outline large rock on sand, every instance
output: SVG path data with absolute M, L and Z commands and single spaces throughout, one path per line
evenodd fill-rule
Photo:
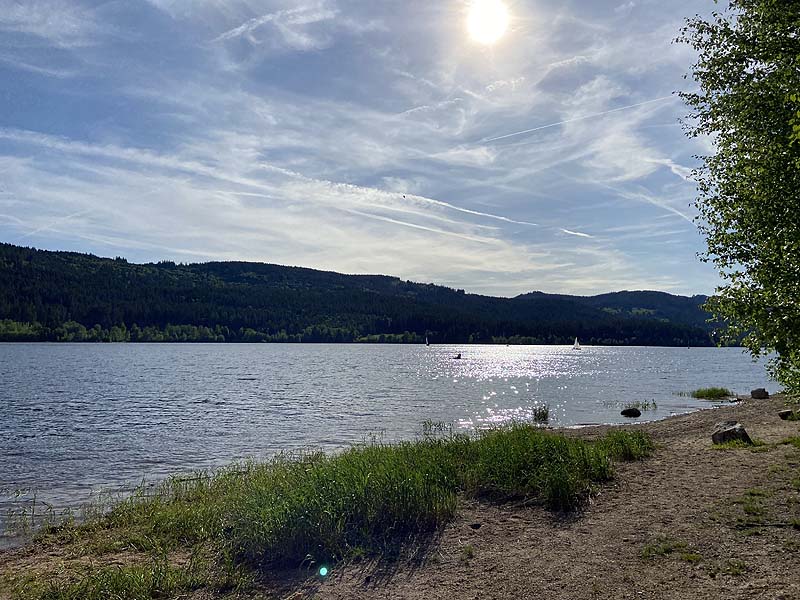
M 783 410 L 778 413 L 778 416 L 783 420 L 788 420 L 792 419 L 794 415 L 794 411 L 790 410 Z
M 770 398 L 769 394 L 766 389 L 762 388 L 758 388 L 751 391 L 751 398 L 761 400 L 765 400 Z
M 752 441 L 742 424 L 735 421 L 726 421 L 715 424 L 715 430 L 712 435 L 712 440 L 714 444 L 723 444 L 729 442 L 739 441 L 752 446 Z

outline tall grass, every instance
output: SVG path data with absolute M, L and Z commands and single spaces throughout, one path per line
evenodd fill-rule
M 485 431 L 472 436 L 449 432 L 443 437 L 426 436 L 417 441 L 389 445 L 374 441 L 332 456 L 321 453 L 279 456 L 269 462 L 237 464 L 214 473 L 167 480 L 153 490 L 144 488 L 106 513 L 82 525 L 70 525 L 50 532 L 49 537 L 66 541 L 90 539 L 95 553 L 129 550 L 165 553 L 178 548 L 213 547 L 219 561 L 238 567 L 296 566 L 338 560 L 354 554 L 394 552 L 411 542 L 424 541 L 456 515 L 460 495 L 495 500 L 524 499 L 560 512 L 580 507 L 596 485 L 613 477 L 613 460 L 634 460 L 650 455 L 654 446 L 643 432 L 613 431 L 594 443 L 549 432 L 534 425 L 514 425 L 507 428 Z M 142 590 L 175 585 L 196 586 L 195 574 L 178 574 L 155 568 L 115 574 L 114 581 L 142 581 Z M 105 575 L 72 584 L 102 589 Z M 34 595 L 38 598 L 79 597 L 66 595 Z M 113 597 L 139 598 L 140 594 Z
M 192 566 L 182 568 L 171 566 L 165 557 L 156 558 L 145 564 L 109 567 L 88 570 L 82 578 L 58 583 L 46 582 L 26 581 L 18 592 L 20 597 L 41 600 L 148 600 L 155 598 L 173 598 L 177 593 L 201 588 L 205 583 L 205 579 L 199 570 Z
M 691 393 L 691 396 L 696 399 L 719 400 L 729 398 L 735 394 L 726 388 L 718 387 L 710 387 L 708 388 L 703 388 L 696 390 Z

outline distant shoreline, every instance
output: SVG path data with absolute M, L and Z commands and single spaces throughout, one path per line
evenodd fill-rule
M 122 344 L 141 345 L 145 344 L 166 345 L 195 345 L 200 344 L 223 345 L 248 345 L 257 344 L 280 345 L 308 345 L 312 346 L 327 345 L 360 346 L 386 345 L 391 346 L 426 346 L 425 342 L 349 341 L 336 342 L 328 341 L 303 341 L 299 342 L 281 341 L 215 341 L 201 340 L 193 341 L 175 340 L 105 341 L 47 340 L 16 340 L 0 339 L 0 344 L 43 344 L 60 345 L 64 344 L 83 345 L 109 345 Z M 542 347 L 572 347 L 572 342 L 554 343 L 526 343 L 486 342 L 452 342 L 429 343 L 428 347 L 481 346 Z M 670 345 L 648 344 L 594 344 L 581 342 L 582 348 L 615 347 L 688 348 L 733 348 L 744 349 L 744 346 L 732 345 L 720 346 L 712 344 L 687 346 L 680 344 Z

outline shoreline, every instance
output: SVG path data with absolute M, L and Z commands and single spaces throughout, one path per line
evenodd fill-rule
M 723 401 L 703 400 L 708 406 L 689 408 L 682 412 L 653 419 L 647 419 L 647 411 L 643 411 L 642 417 L 619 422 L 593 423 L 583 423 L 560 426 L 551 426 L 545 423 L 532 423 L 551 433 L 568 435 L 577 432 L 590 431 L 594 429 L 606 431 L 616 428 L 635 427 L 644 427 L 651 424 L 685 416 L 702 411 L 716 410 L 741 402 L 749 397 L 740 396 Z M 138 478 L 125 483 L 121 483 L 113 488 L 91 491 L 85 501 L 56 507 L 57 511 L 70 511 L 78 514 L 87 506 L 92 504 L 91 498 L 107 496 L 122 501 L 136 491 L 143 480 Z M 213 474 L 231 464 L 241 462 L 269 460 L 273 456 L 282 454 L 285 450 L 278 450 L 261 457 L 245 457 L 239 460 L 227 462 L 206 468 L 179 470 L 147 480 L 147 486 L 156 487 L 160 483 L 173 477 L 187 477 L 202 473 Z M 22 548 L 32 540 L 31 534 L 9 536 L 0 530 L 0 554 Z M 338 454 L 356 445 L 348 443 L 335 450 L 328 450 L 312 444 L 296 452 L 307 452 L 324 451 L 330 454 Z M 471 434 L 482 429 L 491 429 L 491 425 L 481 428 L 457 432 Z M 40 498 L 42 488 L 27 491 L 28 493 Z M 396 440 L 391 443 L 414 440 Z M 455 422 L 452 429 L 456 431 Z M 11 541 L 20 538 L 19 542 Z
M 186 597 L 202 599 L 284 597 L 301 598 L 423 598 L 444 592 L 456 598 L 493 597 L 498 598 L 527 597 L 535 593 L 550 598 L 787 598 L 800 597 L 800 583 L 796 582 L 796 564 L 800 554 L 800 465 L 800 423 L 779 420 L 776 412 L 785 405 L 781 396 L 766 401 L 752 400 L 631 426 L 596 425 L 555 431 L 569 437 L 595 440 L 613 429 L 645 430 L 657 444 L 654 456 L 641 462 L 619 463 L 614 481 L 601 486 L 589 505 L 571 516 L 559 516 L 540 507 L 461 499 L 458 516 L 443 530 L 423 560 L 349 562 L 334 568 L 327 579 L 270 574 L 251 595 L 224 596 L 199 592 Z M 714 422 L 731 418 L 740 420 L 760 447 L 717 450 L 711 447 L 710 436 Z M 43 549 L 32 546 L 0 551 L 0 580 L 16 569 L 41 563 Z M 47 553 L 59 553 L 58 547 L 50 547 Z

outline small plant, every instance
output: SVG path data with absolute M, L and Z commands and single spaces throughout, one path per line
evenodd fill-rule
M 691 563 L 697 563 L 701 562 L 703 558 L 701 554 L 694 552 L 682 552 L 680 555 L 681 560 Z
M 763 441 L 755 439 L 754 438 L 751 445 L 739 439 L 713 445 L 712 448 L 716 450 L 745 449 L 749 449 L 752 451 L 768 451 L 769 447 Z
M 732 503 L 737 506 L 741 507 L 743 513 L 736 517 L 735 521 L 735 525 L 738 529 L 747 530 L 760 527 L 765 524 L 767 515 L 767 510 L 763 500 L 771 496 L 771 492 L 761 489 L 755 488 L 747 491 L 743 496 L 733 500 Z
M 452 423 L 441 421 L 433 421 L 428 419 L 422 422 L 423 436 L 428 437 L 445 434 L 452 434 Z
M 467 563 L 474 558 L 475 554 L 475 548 L 471 545 L 467 545 L 462 548 L 459 559 L 460 563 Z
M 657 557 L 666 556 L 675 552 L 687 550 L 687 544 L 681 541 L 672 539 L 667 536 L 661 535 L 651 542 L 645 545 L 641 553 L 642 558 L 649 559 L 653 559 Z
M 538 406 L 533 409 L 532 414 L 532 418 L 535 423 L 549 423 L 549 406 Z
M 800 436 L 796 437 L 794 437 L 788 438 L 782 441 L 781 442 L 782 445 L 791 445 L 795 447 L 796 448 L 800 449 Z
M 722 574 L 734 576 L 741 576 L 747 573 L 747 566 L 743 561 L 736 559 L 730 559 L 722 563 L 707 565 L 706 568 L 710 577 L 715 579 L 718 575 Z
M 655 446 L 651 438 L 643 432 L 637 431 L 613 430 L 607 433 L 605 437 L 596 443 L 615 460 L 639 460 L 651 456 L 655 449 Z
M 747 571 L 746 565 L 743 561 L 735 559 L 727 561 L 726 565 L 723 567 L 722 572 L 733 576 L 740 576 L 744 575 Z
M 691 396 L 696 399 L 715 400 L 720 400 L 729 398 L 734 396 L 734 393 L 726 388 L 718 387 L 710 387 L 708 388 L 701 388 L 696 390 L 691 393 Z
M 638 401 L 627 403 L 622 407 L 625 409 L 638 409 L 642 411 L 657 410 L 657 404 L 655 399 L 648 401 Z

